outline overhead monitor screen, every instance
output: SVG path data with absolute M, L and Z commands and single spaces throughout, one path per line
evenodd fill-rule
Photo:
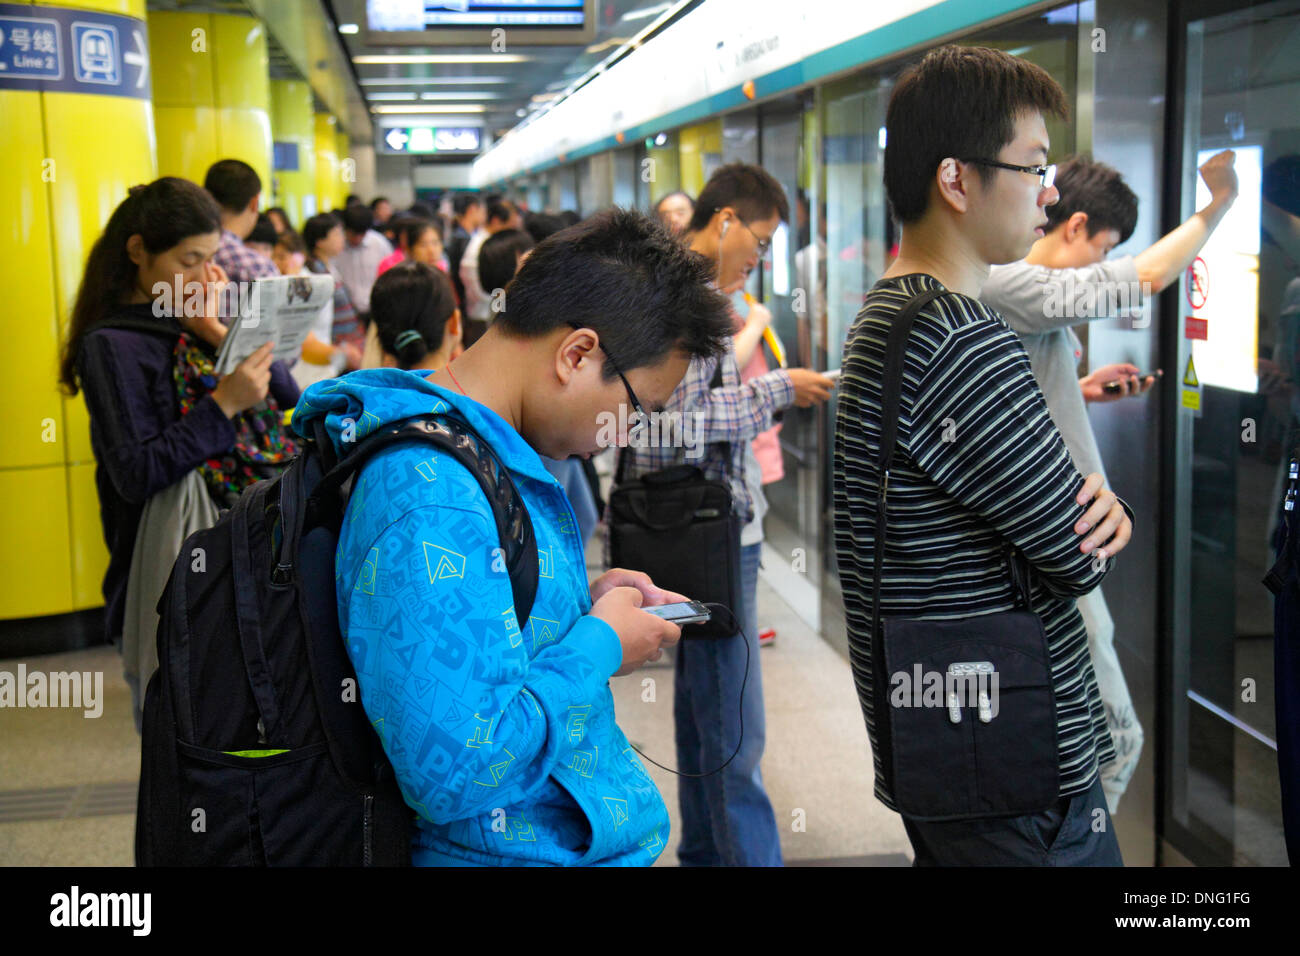
M 367 0 L 367 25 L 371 32 L 402 32 L 457 28 L 462 29 L 503 27 L 581 30 L 588 25 L 588 3 L 584 0 Z

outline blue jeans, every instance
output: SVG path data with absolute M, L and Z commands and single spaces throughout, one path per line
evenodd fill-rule
M 749 646 L 749 674 L 743 697 L 743 741 L 734 759 L 723 771 L 701 778 L 680 777 L 679 792 L 683 836 L 677 853 L 682 866 L 782 866 L 782 858 L 774 813 L 761 781 L 760 763 L 765 741 L 765 723 L 756 617 L 756 590 L 761 544 L 741 548 L 743 607 L 733 609 L 745 634 L 721 639 L 689 638 L 678 644 L 675 663 L 674 707 L 678 768 L 683 773 L 699 773 L 720 767 L 732 754 L 740 737 L 741 687 L 746 665 L 745 641 Z
M 1123 866 L 1122 859 L 1100 778 L 1095 777 L 1091 788 L 1086 792 L 1059 800 L 1047 811 L 1022 816 L 942 822 L 922 822 L 903 817 L 904 826 L 915 853 L 915 866 Z

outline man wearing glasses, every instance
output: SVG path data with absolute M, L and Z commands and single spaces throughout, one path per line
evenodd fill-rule
M 335 557 L 340 629 L 357 674 L 361 703 L 376 728 L 412 815 L 412 856 L 416 865 L 651 865 L 670 841 L 668 808 L 618 724 L 609 679 L 635 670 L 678 639 L 681 629 L 643 608 L 687 599 L 657 588 L 646 574 L 616 568 L 589 583 L 583 545 L 569 500 L 539 457 L 589 456 L 601 448 L 601 423 L 636 395 L 653 412 L 669 399 L 693 358 L 717 355 L 731 340 L 728 302 L 710 288 L 710 271 L 645 215 L 619 210 L 597 214 L 536 247 L 507 287 L 504 306 L 481 339 L 437 373 L 369 369 L 313 386 L 298 404 L 294 425 L 305 433 L 321 418 L 340 452 L 385 424 L 431 413 L 466 422 L 508 471 L 531 520 L 539 563 L 536 596 L 527 617 L 516 608 L 493 508 L 477 481 L 456 459 L 415 441 L 383 449 L 362 467 L 350 495 Z
M 1212 198 L 1206 207 L 1137 256 L 1106 257 L 1133 234 L 1138 218 L 1138 199 L 1115 168 L 1080 156 L 1063 162 L 1054 184 L 1060 199 L 1046 208 L 1047 230 L 1021 262 L 992 266 L 979 300 L 999 312 L 1021 339 L 1052 418 L 1081 474 L 1105 472 L 1084 402 L 1105 402 L 1143 394 L 1155 384 L 1155 374 L 1139 379 L 1139 368 L 1127 363 L 1107 364 L 1081 378 L 1078 373 L 1083 348 L 1071 326 L 1092 321 L 1140 314 L 1146 298 L 1172 284 L 1192 262 L 1237 195 L 1234 153 L 1228 149 L 1208 159 L 1200 171 Z M 1115 627 L 1100 587 L 1077 599 L 1087 629 L 1089 649 L 1118 758 L 1101 768 L 1101 780 L 1111 814 L 1115 812 L 1138 761 L 1144 738 L 1113 644 Z
M 869 293 L 845 344 L 836 421 L 834 472 L 835 545 L 845 607 L 851 663 L 875 761 L 875 796 L 897 810 L 892 708 L 900 705 L 878 656 L 878 617 L 935 620 L 970 619 L 1012 610 L 1016 594 L 1003 555 L 1011 544 L 1030 564 L 1030 602 L 1046 636 L 1055 713 L 1039 713 L 1034 731 L 1057 744 L 1058 797 L 1040 812 L 1013 816 L 989 816 L 943 821 L 902 813 L 917 865 L 1122 865 L 1097 770 L 1115 756 L 1088 651 L 1086 633 L 1074 599 L 1096 587 L 1131 534 L 1131 516 L 1098 474 L 1080 475 L 1042 400 L 1023 347 L 1002 318 L 977 300 L 992 264 L 1021 260 L 1049 222 L 1045 209 L 1057 200 L 1044 114 L 1065 117 L 1065 92 L 1042 68 L 992 49 L 948 46 L 932 51 L 898 78 L 888 107 L 884 181 L 892 209 L 902 228 L 899 256 Z M 921 307 L 904 345 L 895 458 L 883 481 L 878 477 L 886 348 L 896 318 L 913 296 L 946 292 Z M 932 762 L 930 788 L 973 790 L 979 782 L 967 767 Z M 875 566 L 878 505 L 883 493 L 886 504 L 886 539 L 878 581 Z M 913 736 L 900 741 L 913 761 L 930 744 Z
M 743 606 L 732 609 L 749 644 L 748 655 L 740 638 L 687 641 L 678 646 L 675 661 L 674 702 L 678 769 L 684 774 L 701 773 L 726 763 L 740 740 L 741 748 L 724 770 L 701 778 L 681 777 L 679 791 L 683 833 L 677 854 L 682 865 L 780 866 L 782 860 L 775 818 L 759 772 L 765 732 L 755 601 L 760 543 L 741 547 Z M 776 370 L 741 383 L 735 354 L 752 352 L 771 313 L 757 307 L 722 358 L 695 358 L 665 407 L 669 413 L 680 412 L 685 420 L 702 422 L 702 429 L 688 434 L 705 447 L 645 447 L 646 442 L 632 442 L 623 450 L 625 479 L 679 464 L 695 464 L 709 478 L 730 484 L 734 506 L 751 526 L 765 509 L 750 441 L 771 425 L 773 412 L 794 405 L 806 407 L 828 400 L 833 380 L 803 368 Z M 700 193 L 682 242 L 709 262 L 716 288 L 727 296 L 739 291 L 770 246 L 774 232 L 788 216 L 788 202 L 778 181 L 758 166 L 736 163 L 719 168 Z M 747 658 L 752 661 L 742 700 L 741 690 Z M 743 740 L 736 701 L 743 700 Z

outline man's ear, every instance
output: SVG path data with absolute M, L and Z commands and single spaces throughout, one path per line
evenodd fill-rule
M 141 267 L 146 265 L 147 255 L 141 234 L 133 234 L 128 239 L 126 243 L 126 249 L 128 256 L 134 265 Z
M 556 351 L 556 374 L 561 386 L 567 386 L 574 376 L 589 363 L 597 361 L 596 351 L 599 345 L 599 338 L 593 330 L 585 328 L 571 330 L 561 341 Z
M 966 177 L 969 173 L 962 163 L 950 157 L 942 160 L 935 176 L 935 184 L 940 199 L 956 211 L 963 213 L 969 209 L 969 196 Z
M 444 336 L 454 341 L 458 341 L 462 338 L 463 332 L 461 316 L 457 308 L 445 323 L 444 328 Z
M 260 193 L 252 197 L 245 211 L 249 211 L 256 215 L 259 211 L 260 201 Z
M 1064 224 L 1065 228 L 1064 239 L 1068 243 L 1081 239 L 1086 242 L 1088 240 L 1087 227 L 1088 217 L 1086 212 L 1078 211 L 1071 215 Z

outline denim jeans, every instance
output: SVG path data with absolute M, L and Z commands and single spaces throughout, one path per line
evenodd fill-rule
M 721 767 L 736 748 L 740 732 L 741 687 L 746 665 L 745 641 L 749 646 L 749 674 L 743 697 L 743 740 L 736 756 L 723 771 L 701 778 L 681 777 L 678 785 L 683 833 L 678 853 L 682 866 L 782 866 L 782 858 L 774 813 L 761 781 L 760 763 L 765 741 L 765 722 L 756 620 L 756 588 L 761 544 L 741 548 L 743 607 L 733 609 L 745 634 L 722 639 L 688 638 L 677 646 L 675 662 L 674 707 L 678 768 L 683 773 L 699 773 Z
M 1020 816 L 943 822 L 922 822 L 903 817 L 904 826 L 915 853 L 915 866 L 1123 866 L 1122 860 L 1102 784 L 1098 776 L 1087 792 L 1059 800 L 1045 812 Z

